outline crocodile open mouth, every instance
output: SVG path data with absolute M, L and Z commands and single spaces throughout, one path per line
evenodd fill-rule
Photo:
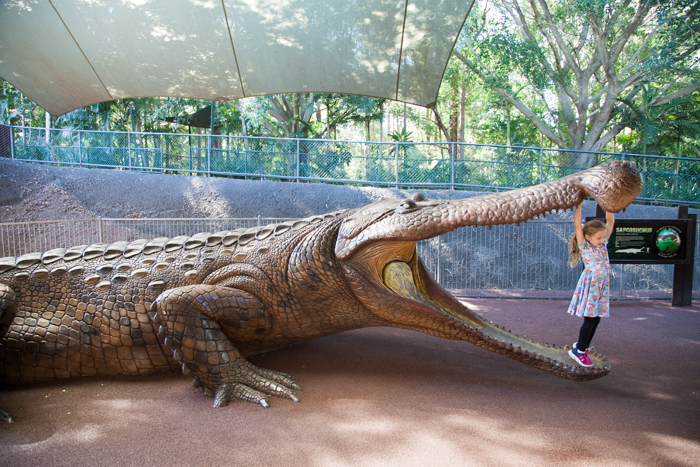
M 611 370 L 608 359 L 591 348 L 589 355 L 595 366 L 586 368 L 574 363 L 568 353 L 570 347 L 562 347 L 538 342 L 518 336 L 488 321 L 465 306 L 456 298 L 433 280 L 416 255 L 409 261 L 390 261 L 382 271 L 383 284 L 392 292 L 402 298 L 418 304 L 444 316 L 457 327 L 463 330 L 465 337 L 452 337 L 470 341 L 478 346 L 564 378 L 574 380 L 590 380 L 604 376 Z

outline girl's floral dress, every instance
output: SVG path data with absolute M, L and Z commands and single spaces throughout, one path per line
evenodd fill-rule
M 572 299 L 567 312 L 580 317 L 609 317 L 609 289 L 610 267 L 606 240 L 600 248 L 595 248 L 585 239 L 583 245 L 579 245 L 585 269 L 581 275 Z

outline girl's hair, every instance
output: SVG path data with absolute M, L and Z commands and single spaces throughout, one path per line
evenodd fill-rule
M 571 268 L 575 267 L 579 262 L 581 257 L 581 253 L 576 238 L 576 234 L 574 233 L 569 241 L 569 251 L 570 253 L 568 263 Z M 583 232 L 584 236 L 591 236 L 602 230 L 606 230 L 607 226 L 605 222 L 594 219 L 585 223 L 583 227 Z

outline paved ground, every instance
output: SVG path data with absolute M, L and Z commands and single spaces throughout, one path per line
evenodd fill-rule
M 467 344 L 394 329 L 366 329 L 323 338 L 252 359 L 255 364 L 293 374 L 304 388 L 299 404 L 275 398 L 269 411 L 245 402 L 218 409 L 182 375 L 129 379 L 90 379 L 7 389 L 0 393 L 0 405 L 15 414 L 16 423 L 0 425 L 0 465 L 17 466 L 136 466 L 247 465 L 292 466 L 430 466 L 434 465 L 535 466 L 700 466 L 700 306 L 673 309 L 668 301 L 645 302 L 613 302 L 611 319 L 603 319 L 593 343 L 610 358 L 614 370 L 603 379 L 585 383 L 568 382 Z M 565 314 L 566 301 L 468 299 L 467 303 L 490 319 L 527 336 L 561 345 L 574 341 L 580 321 Z

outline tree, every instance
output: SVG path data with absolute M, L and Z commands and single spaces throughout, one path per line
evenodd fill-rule
M 700 157 L 700 95 L 676 99 L 662 106 L 651 106 L 647 104 L 655 99 L 654 89 L 649 86 L 642 86 L 642 99 L 639 106 L 627 100 L 623 102 L 628 108 L 622 111 L 620 120 L 626 122 L 628 127 L 633 131 L 631 136 L 622 141 L 626 151 L 644 154 L 655 154 L 681 157 L 685 155 L 693 157 Z M 647 111 L 642 111 L 640 107 L 647 107 Z
M 483 0 L 480 8 L 474 8 L 453 54 L 487 86 L 512 105 L 529 120 L 558 148 L 588 151 L 600 151 L 634 120 L 649 109 L 662 106 L 700 90 L 700 73 L 697 66 L 700 39 L 700 0 L 620 0 Z M 654 99 L 643 103 L 642 89 L 645 84 L 655 89 Z M 622 114 L 623 100 L 636 106 L 638 112 Z M 577 163 L 592 166 L 596 157 L 582 156 Z M 522 96 L 516 92 L 524 87 Z

